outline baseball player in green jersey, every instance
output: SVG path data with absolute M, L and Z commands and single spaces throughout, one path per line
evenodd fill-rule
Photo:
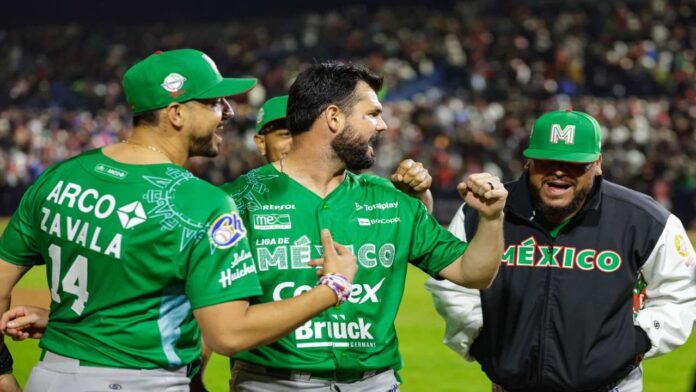
M 130 68 L 124 75 L 123 90 L 135 115 L 132 137 L 120 143 L 89 151 L 47 169 L 26 193 L 0 241 L 0 304 L 5 312 L 13 286 L 32 265 L 46 264 L 52 302 L 48 321 L 39 346 L 43 349 L 41 362 L 32 370 L 25 391 L 92 391 L 96 390 L 189 391 L 189 379 L 201 355 L 201 335 L 214 351 L 228 355 L 279 339 L 326 309 L 348 298 L 357 259 L 343 246 L 333 243 L 328 230 L 321 231 L 324 258 L 307 264 L 322 265 L 320 282 L 301 296 L 288 301 L 250 307 L 248 298 L 262 294 L 245 229 L 233 201 L 217 188 L 197 178 L 182 167 L 189 156 L 216 156 L 221 140 L 218 132 L 234 113 L 224 97 L 244 92 L 255 86 L 255 79 L 223 79 L 210 57 L 196 50 L 183 49 L 153 54 Z M 5 315 L 0 326 L 6 334 L 21 326 Z
M 374 176 L 354 174 L 350 171 L 371 167 L 375 158 L 373 143 L 386 126 L 381 116 L 381 105 L 376 94 L 381 85 L 381 78 L 358 66 L 333 63 L 312 65 L 300 74 L 290 89 L 288 105 L 288 125 L 293 137 L 293 146 L 286 158 L 251 171 L 223 188 L 235 199 L 246 228 L 264 294 L 252 299 L 266 304 L 291 298 L 311 288 L 316 276 L 307 261 L 322 255 L 318 229 L 326 227 L 358 257 L 359 269 L 348 301 L 317 316 L 275 343 L 235 355 L 231 388 L 235 391 L 394 391 L 399 389 L 396 372 L 402 366 L 394 322 L 402 297 L 408 262 L 434 277 L 443 278 L 468 287 L 486 288 L 495 277 L 502 252 L 502 211 L 507 195 L 498 178 L 484 173 L 473 175 L 457 187 L 466 201 L 477 207 L 483 224 L 468 244 L 457 239 L 440 226 L 419 201 L 399 191 L 386 180 Z
M 292 146 L 292 137 L 287 126 L 287 104 L 288 96 L 279 96 L 267 100 L 259 110 L 256 129 L 257 133 L 254 137 L 254 141 L 260 154 L 264 156 L 268 162 L 275 162 L 286 157 Z M 408 194 L 421 200 L 425 205 L 429 213 L 433 211 L 433 198 L 429 189 L 432 182 L 432 178 L 427 170 L 420 162 L 416 162 L 410 159 L 405 159 L 400 163 L 391 177 L 392 183 L 398 188 Z
M 271 98 L 264 102 L 258 113 L 256 127 L 257 134 L 252 138 L 260 154 L 269 162 L 274 162 L 285 157 L 290 150 L 292 145 L 292 137 L 286 125 L 286 112 L 288 95 Z

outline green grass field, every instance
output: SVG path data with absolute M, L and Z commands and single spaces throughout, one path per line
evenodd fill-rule
M 427 277 L 423 272 L 411 267 L 408 276 L 406 290 L 397 321 L 397 326 L 405 367 L 401 374 L 404 380 L 402 390 L 406 392 L 435 391 L 472 391 L 490 391 L 490 384 L 485 375 L 476 363 L 467 363 L 440 343 L 445 325 L 435 311 L 429 295 L 422 286 Z M 644 362 L 645 380 L 645 392 L 678 391 L 688 391 L 696 368 L 696 334 L 693 334 L 688 343 L 671 354 Z M 40 356 L 37 341 L 17 342 L 7 341 L 15 359 L 15 373 L 21 384 L 25 382 L 31 368 Z M 205 376 L 206 383 L 210 391 L 227 391 L 230 374 L 225 358 L 214 355 Z M 20 282 L 17 287 L 41 289 L 46 289 L 45 276 L 45 268 L 34 268 Z M 0 221 L 0 233 L 5 228 Z

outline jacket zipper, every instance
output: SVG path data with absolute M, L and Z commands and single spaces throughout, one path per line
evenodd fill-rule
M 546 268 L 546 278 L 544 292 L 544 308 L 542 313 L 542 317 L 540 325 L 541 329 L 540 333 L 538 365 L 537 376 L 538 376 L 537 385 L 541 384 L 543 379 L 543 374 L 545 354 L 545 342 L 546 332 L 548 328 L 547 321 L 549 310 L 550 289 L 551 279 L 553 268 Z M 554 250 L 556 239 L 552 238 L 547 232 L 547 237 L 551 239 L 548 250 L 552 256 Z

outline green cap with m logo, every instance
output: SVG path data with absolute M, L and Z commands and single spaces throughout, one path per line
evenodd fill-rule
M 191 49 L 178 49 L 169 51 L 158 51 L 137 63 L 127 70 L 123 78 L 123 87 L 126 98 L 133 112 L 138 113 L 163 108 L 174 102 L 183 102 L 196 99 L 210 99 L 230 96 L 246 92 L 254 87 L 257 79 L 251 78 L 223 78 L 212 59 L 202 52 Z
M 570 162 L 585 163 L 596 161 L 601 154 L 601 128 L 596 119 L 586 113 L 568 110 L 566 111 L 556 111 L 543 114 L 534 124 L 532 132 L 530 136 L 528 148 L 524 150 L 523 155 L 527 158 Z
M 284 119 L 287 117 L 287 111 L 288 95 L 274 97 L 268 100 L 263 104 L 258 113 L 256 127 L 256 131 L 260 134 L 264 133 L 266 127 L 269 123 Z

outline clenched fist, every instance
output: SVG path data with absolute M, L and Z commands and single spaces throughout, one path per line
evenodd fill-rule
M 488 173 L 477 173 L 469 176 L 465 181 L 458 184 L 457 189 L 467 205 L 477 210 L 480 216 L 485 219 L 493 220 L 501 217 L 507 199 L 508 193 L 501 182 L 499 178 Z

